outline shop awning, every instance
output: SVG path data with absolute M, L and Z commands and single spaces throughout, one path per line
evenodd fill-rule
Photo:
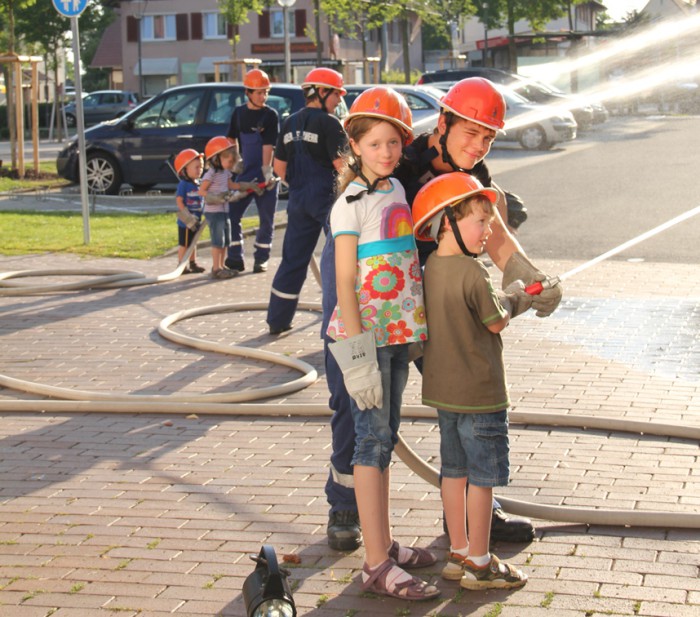
M 172 57 L 174 58 L 143 58 L 141 61 L 144 76 L 151 75 L 176 75 L 179 71 L 179 63 L 178 58 Z M 134 68 L 134 74 L 138 76 L 139 74 L 139 63 L 137 62 Z

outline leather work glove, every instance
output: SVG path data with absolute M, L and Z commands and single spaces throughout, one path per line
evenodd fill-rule
M 522 280 L 516 280 L 504 289 L 496 292 L 500 302 L 509 314 L 511 319 L 523 313 L 529 309 L 533 303 L 534 296 L 531 295 L 524 291 L 525 286 Z
M 206 203 L 213 205 L 217 205 L 225 203 L 229 201 L 230 192 L 216 193 L 208 192 L 205 197 Z
M 195 231 L 199 226 L 199 219 L 189 211 L 186 209 L 178 209 L 177 217 L 189 230 Z
M 250 182 L 242 181 L 237 183 L 240 185 L 238 190 L 243 191 L 249 193 L 254 192 L 257 194 L 263 194 L 257 182 Z
M 273 169 L 271 165 L 263 165 L 262 168 L 263 177 L 265 182 L 268 183 L 273 179 Z
M 273 190 L 279 181 L 279 178 L 274 175 L 272 166 L 268 165 L 262 166 L 262 170 L 264 181 L 265 186 L 264 187 L 266 191 Z
M 523 281 L 526 286 L 538 281 L 543 281 L 548 279 L 549 277 L 541 271 L 520 252 L 514 252 L 506 264 L 503 274 L 502 286 L 504 290 L 512 283 L 517 280 Z M 533 296 L 532 306 L 536 311 L 537 317 L 547 317 L 557 308 L 561 301 L 563 293 L 563 288 L 560 282 L 558 282 L 550 288 L 544 290 L 538 295 Z
M 360 410 L 381 407 L 383 399 L 382 382 L 376 356 L 376 347 L 373 332 L 370 330 L 359 335 L 328 344 L 328 348 L 335 358 L 342 373 L 346 388 Z
M 247 193 L 239 190 L 235 191 L 229 191 L 226 195 L 226 200 L 230 203 L 239 201 L 243 199 L 247 196 Z

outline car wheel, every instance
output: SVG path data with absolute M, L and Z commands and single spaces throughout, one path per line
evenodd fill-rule
M 544 150 L 550 148 L 551 146 L 548 142 L 544 131 L 541 127 L 536 125 L 536 126 L 527 127 L 522 130 L 519 137 L 519 142 L 524 149 L 531 150 Z
M 87 182 L 89 191 L 114 195 L 118 194 L 119 189 L 122 183 L 122 175 L 117 163 L 112 156 L 101 152 L 94 152 L 87 155 L 86 169 L 87 171 Z
M 76 117 L 69 113 L 67 114 L 66 115 L 66 124 L 68 128 L 75 128 L 76 126 Z

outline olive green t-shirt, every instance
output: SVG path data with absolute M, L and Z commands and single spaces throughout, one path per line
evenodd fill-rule
M 482 413 L 501 411 L 509 406 L 501 336 L 488 331 L 487 325 L 503 318 L 507 313 L 500 303 L 493 289 L 488 271 L 479 260 L 465 255 L 439 256 L 432 252 L 427 261 L 424 274 L 424 288 L 428 329 L 428 339 L 424 347 L 422 390 L 422 400 L 425 405 L 449 411 Z

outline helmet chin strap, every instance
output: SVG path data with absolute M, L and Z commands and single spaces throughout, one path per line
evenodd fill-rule
M 450 223 L 452 231 L 457 242 L 463 254 L 475 258 L 477 257 L 477 254 L 470 252 L 467 248 L 462 238 L 461 234 L 457 225 L 457 221 L 452 207 L 449 206 L 444 209 L 445 214 L 447 218 Z
M 349 165 L 350 170 L 354 172 L 359 177 L 364 181 L 368 188 L 354 195 L 347 197 L 346 202 L 351 203 L 360 199 L 365 193 L 369 195 L 370 194 L 377 190 L 378 186 L 382 181 L 387 180 L 390 176 L 377 177 L 373 182 L 369 181 L 362 171 L 360 158 L 358 156 L 355 161 Z
M 444 112 L 446 127 L 444 134 L 440 136 L 439 142 L 441 149 L 443 162 L 451 166 L 454 172 L 460 172 L 469 173 L 469 171 L 456 165 L 456 164 L 449 153 L 447 147 L 447 139 L 453 120 L 454 115 L 450 112 Z

